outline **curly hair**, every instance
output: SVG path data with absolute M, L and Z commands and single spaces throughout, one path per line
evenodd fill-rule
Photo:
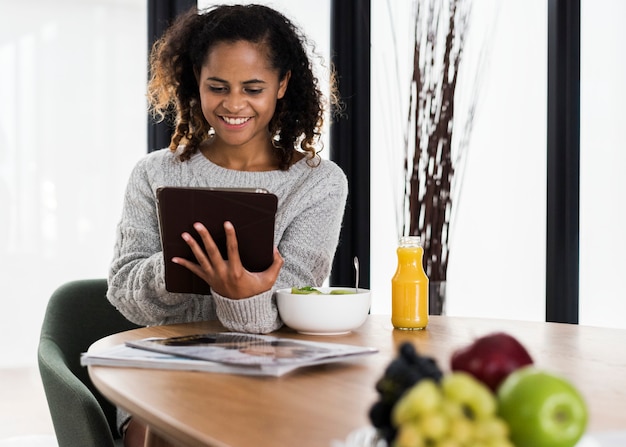
M 306 50 L 307 45 L 313 50 L 313 46 L 292 22 L 274 9 L 260 5 L 218 5 L 202 10 L 194 7 L 177 18 L 168 28 L 161 38 L 155 42 L 150 55 L 150 79 L 148 85 L 148 98 L 150 111 L 157 121 L 167 120 L 175 125 L 169 148 L 175 152 L 180 145 L 185 145 L 179 156 L 181 160 L 187 160 L 198 150 L 201 143 L 209 138 L 211 128 L 201 110 L 199 89 L 195 74 L 199 72 L 211 49 L 220 42 L 246 41 L 266 45 L 270 64 L 278 71 L 280 80 L 290 71 L 291 75 L 286 93 L 278 102 L 269 126 L 280 169 L 285 170 L 290 166 L 295 148 L 299 147 L 313 159 L 318 151 L 326 104 Z M 331 105 L 339 105 L 334 74 L 331 69 L 329 98 Z

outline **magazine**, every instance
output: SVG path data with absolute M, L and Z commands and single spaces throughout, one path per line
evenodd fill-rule
M 147 368 L 179 369 L 252 375 L 264 375 L 279 376 L 301 367 L 348 360 L 355 357 L 378 352 L 376 348 L 333 343 L 298 340 L 267 335 L 261 335 L 227 332 L 164 338 L 149 338 L 132 341 L 95 353 L 84 353 L 81 357 L 81 365 L 121 366 Z
M 222 373 L 234 373 L 248 375 L 281 375 L 289 371 L 263 371 L 259 368 L 253 368 L 245 367 L 239 368 L 215 362 L 192 359 L 154 352 L 130 347 L 123 344 L 119 344 L 97 353 L 83 353 L 81 356 L 81 365 L 86 366 L 90 365 L 158 369 L 200 371 Z

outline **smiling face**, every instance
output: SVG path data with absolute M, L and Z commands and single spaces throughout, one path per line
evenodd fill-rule
M 287 86 L 289 75 L 280 81 L 278 70 L 272 68 L 262 45 L 244 41 L 222 42 L 212 47 L 200 71 L 198 79 L 202 110 L 206 119 L 215 131 L 215 147 L 236 147 L 254 150 L 271 150 L 271 144 L 268 125 L 274 113 L 277 100 L 284 96 Z

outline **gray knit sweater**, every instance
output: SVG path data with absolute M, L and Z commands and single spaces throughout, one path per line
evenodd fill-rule
M 337 246 L 348 190 L 346 177 L 339 167 L 331 161 L 324 160 L 316 167 L 310 167 L 304 158 L 285 171 L 248 172 L 226 169 L 214 164 L 200 153 L 194 154 L 190 160 L 182 162 L 168 148 L 152 153 L 140 160 L 131 174 L 126 191 L 121 219 L 118 225 L 113 259 L 110 267 L 108 298 L 118 310 L 130 320 L 140 325 L 153 325 L 218 319 L 228 329 L 241 332 L 268 333 L 282 326 L 272 290 L 242 300 L 232 300 L 214 293 L 210 295 L 178 294 L 166 292 L 164 278 L 164 262 L 157 218 L 156 189 L 163 186 L 222 187 L 243 187 L 264 188 L 278 196 L 278 209 L 276 219 L 274 241 L 285 261 L 274 288 L 310 285 L 319 286 L 329 274 L 333 257 Z

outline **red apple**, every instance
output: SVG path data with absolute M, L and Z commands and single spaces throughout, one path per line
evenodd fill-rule
M 510 373 L 519 368 L 533 363 L 531 356 L 522 344 L 512 336 L 503 332 L 497 332 L 480 337 L 469 345 L 454 352 L 451 357 L 451 370 L 456 371 L 464 371 L 470 374 L 488 386 L 492 391 L 496 392 L 499 385 Z

